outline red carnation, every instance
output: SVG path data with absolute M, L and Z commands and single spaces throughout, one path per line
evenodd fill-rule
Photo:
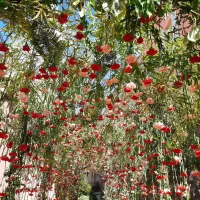
M 58 75 L 56 74 L 52 74 L 54 73 L 50 74 L 50 78 L 53 79 L 57 79 L 58 77 Z
M 25 144 L 20 144 L 18 148 L 19 148 L 20 151 L 24 152 L 28 150 L 29 145 Z
M 173 152 L 177 154 L 181 154 L 183 152 L 182 149 L 177 148 L 173 148 L 175 149 L 172 149 L 172 153 Z
M 140 37 L 138 38 L 137 39 L 137 44 L 142 44 L 143 43 L 143 39 L 144 38 Z
M 40 133 L 42 135 L 46 135 L 47 133 L 45 131 L 41 130 Z
M 5 52 L 5 53 L 9 51 L 9 48 L 4 45 L 5 44 L 0 43 L 0 51 Z
M 41 73 L 46 74 L 46 70 L 45 69 L 41 67 L 39 70 Z
M 84 30 L 84 26 L 81 24 L 80 23 L 77 27 L 78 30 L 83 31 Z
M 143 15 L 140 19 L 141 23 L 150 23 L 148 22 L 152 21 L 153 17 L 152 15 L 145 18 Z
M 156 55 L 158 52 L 158 51 L 152 48 L 150 48 L 146 53 L 147 55 L 152 56 Z
M 97 77 L 98 76 L 94 73 L 92 73 L 88 76 L 92 79 L 96 79 Z
M 88 72 L 88 68 L 83 68 L 82 67 L 81 72 L 87 73 L 85 72 Z
M 193 56 L 190 58 L 190 62 L 193 63 L 200 63 L 200 56 Z
M 12 148 L 14 143 L 12 142 L 8 142 L 6 145 L 7 148 Z
M 166 133 L 172 132 L 171 131 L 171 129 L 169 127 L 165 126 L 162 128 L 161 127 L 161 131 L 165 132 Z
M 0 138 L 2 139 L 6 139 L 10 136 L 8 134 L 1 132 L 0 133 Z
M 118 64 L 112 64 L 110 67 L 111 70 L 116 70 L 120 68 L 120 65 Z
M 199 160 L 200 156 L 200 150 L 196 150 L 195 153 L 195 155 Z
M 152 79 L 148 78 L 147 78 L 143 80 L 142 79 L 142 84 L 146 86 L 150 85 L 152 83 Z
M 21 87 L 20 92 L 22 92 L 26 94 L 27 94 L 31 91 L 30 90 L 29 88 L 22 88 Z
M 174 83 L 174 87 L 177 88 L 181 88 L 182 86 L 182 82 L 180 81 L 175 81 Z
M 77 62 L 73 56 L 72 58 L 71 58 L 67 61 L 69 65 L 73 65 L 72 66 L 77 64 Z
M 70 82 L 66 81 L 62 83 L 62 87 L 66 87 L 65 88 L 70 86 Z
M 30 51 L 30 47 L 28 45 L 24 45 L 22 49 L 24 51 L 30 52 L 28 51 Z
M 96 48 L 98 52 L 102 52 L 102 48 L 100 46 L 96 46 Z
M 47 68 L 49 69 L 48 70 L 51 72 L 57 72 L 58 70 L 56 66 L 51 66 Z
M 124 73 L 130 74 L 131 72 L 132 74 L 132 67 L 129 65 L 124 68 Z
M 197 145 L 199 144 L 192 144 L 191 146 L 190 144 L 190 149 L 195 150 L 197 150 L 199 146 Z
M 0 193 L 0 197 L 4 197 L 8 195 L 5 193 Z
M 131 34 L 126 34 L 123 36 L 123 40 L 126 42 L 132 42 L 134 40 L 134 36 Z
M 8 68 L 2 63 L 0 63 L 0 70 L 6 70 Z
M 103 68 L 99 65 L 97 64 L 93 64 L 89 67 L 94 71 L 101 71 L 102 69 Z
M 69 71 L 68 73 L 68 70 L 64 69 L 63 71 L 62 69 L 62 73 L 65 75 L 68 75 Z
M 56 16 L 56 17 L 58 21 L 60 24 L 64 24 L 67 23 L 68 19 L 68 15 L 66 14 L 62 14 L 58 16 Z
M 77 32 L 75 36 L 76 39 L 80 40 L 84 38 L 84 36 L 81 32 Z

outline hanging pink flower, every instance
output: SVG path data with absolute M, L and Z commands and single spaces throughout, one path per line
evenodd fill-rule
M 154 100 L 151 98 L 147 98 L 146 101 L 146 103 L 150 105 L 154 104 Z
M 132 55 L 128 55 L 125 59 L 126 63 L 130 65 L 134 65 L 132 64 L 136 61 L 136 57 Z
M 29 101 L 29 97 L 23 92 L 18 92 L 17 95 L 18 95 L 18 99 L 23 103 L 27 103 Z
M 109 54 L 111 50 L 111 47 L 107 44 L 105 44 L 100 47 L 103 53 L 105 54 Z

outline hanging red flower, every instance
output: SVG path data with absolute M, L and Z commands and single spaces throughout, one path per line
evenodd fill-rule
M 200 159 L 200 150 L 196 150 L 195 153 L 196 158 Z
M 88 68 L 83 68 L 82 67 L 81 72 L 87 73 L 85 72 L 88 72 Z
M 0 197 L 4 197 L 8 195 L 5 193 L 0 193 Z
M 59 69 L 55 66 L 49 66 L 48 69 L 48 71 L 53 72 L 57 72 L 58 70 Z
M 93 64 L 89 67 L 94 71 L 101 71 L 102 69 L 103 68 L 99 65 L 97 64 Z
M 92 79 L 96 79 L 97 77 L 98 76 L 94 73 L 92 73 L 88 76 Z
M 190 62 L 193 64 L 194 63 L 200 63 L 200 56 L 193 56 L 190 58 Z
M 22 92 L 26 94 L 27 94 L 31 91 L 30 90 L 29 88 L 22 88 L 21 87 L 20 92 Z
M 174 87 L 177 88 L 181 88 L 182 86 L 182 82 L 180 81 L 175 81 L 174 83 Z
M 169 127 L 165 126 L 160 129 L 160 130 L 166 133 L 172 132 L 171 131 L 171 129 Z
M 142 84 L 146 86 L 150 85 L 152 83 L 152 79 L 148 78 L 147 78 L 143 80 L 142 79 Z
M 118 70 L 120 67 L 120 65 L 118 64 L 112 64 L 110 67 L 111 70 Z
M 84 29 L 84 26 L 82 24 L 78 24 L 80 25 L 77 25 L 77 29 L 81 31 L 85 30 Z
M 124 73 L 130 74 L 131 72 L 132 74 L 132 67 L 129 65 L 124 68 Z
M 46 74 L 46 70 L 45 69 L 41 67 L 39 70 L 42 74 Z
M 66 14 L 60 14 L 62 15 L 57 15 L 56 17 L 58 21 L 61 25 L 67 23 L 68 19 L 68 15 Z
M 4 45 L 5 44 L 0 43 L 0 51 L 5 52 L 5 53 L 9 51 L 9 48 Z
M 40 134 L 44 136 L 44 135 L 48 134 L 44 131 L 42 130 L 41 129 Z
M 7 70 L 7 67 L 2 63 L 0 63 L 0 70 Z
M 50 78 L 55 79 L 59 78 L 58 77 L 58 75 L 56 74 L 52 74 L 54 73 L 50 74 Z
M 102 52 L 102 48 L 100 46 L 96 46 L 96 48 L 98 52 Z
M 145 18 L 143 15 L 140 19 L 141 23 L 150 23 L 148 22 L 152 21 L 153 17 L 152 15 Z
M 165 176 L 163 175 L 157 175 L 156 178 L 158 180 L 164 180 L 165 178 Z
M 134 40 L 134 36 L 131 34 L 125 34 L 123 37 L 123 41 L 128 42 L 132 42 Z
M 30 52 L 28 51 L 30 51 L 30 47 L 28 45 L 24 45 L 22 49 L 24 51 Z
M 178 148 L 174 148 L 173 150 L 172 148 L 172 152 L 177 153 L 175 154 L 180 154 L 184 151 L 183 150 Z
M 68 73 L 68 70 L 64 69 L 63 71 L 62 69 L 62 72 L 65 76 L 68 75 L 69 71 Z
M 6 145 L 7 148 L 12 148 L 14 143 L 12 142 L 8 142 Z
M 66 81 L 62 83 L 62 86 L 66 88 L 70 86 L 70 82 Z
M 80 40 L 84 38 L 84 34 L 80 32 L 77 32 L 75 36 L 76 39 Z
M 20 144 L 18 147 L 19 150 L 23 152 L 26 152 L 28 149 L 29 145 L 25 144 Z
M 179 176 L 187 178 L 188 177 L 187 173 L 183 172 L 179 174 L 181 175 Z
M 71 66 L 77 65 L 77 62 L 73 56 L 72 58 L 71 58 L 67 61 L 69 65 L 73 65 Z
M 147 55 L 152 56 L 156 55 L 158 52 L 158 51 L 152 48 L 150 48 L 146 53 Z
M 143 39 L 144 38 L 140 37 L 138 38 L 137 39 L 137 44 L 142 44 L 143 43 Z
M 197 150 L 199 148 L 198 144 L 192 144 L 191 146 L 190 144 L 190 149 L 195 150 Z
M 6 139 L 10 136 L 6 133 L 0 132 L 0 138 L 2 139 Z

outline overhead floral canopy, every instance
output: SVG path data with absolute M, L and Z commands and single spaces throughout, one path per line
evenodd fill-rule
M 179 0 L 18 0 L 12 1 L 0 0 L 0 30 L 0 147 L 2 172 L 0 198 L 9 200 L 21 199 L 50 199 L 50 193 L 54 193 L 51 199 L 62 200 L 70 199 L 76 200 L 82 193 L 82 175 L 89 171 L 101 174 L 104 185 L 104 194 L 106 200 L 171 199 L 188 199 L 195 200 L 200 199 L 199 187 L 200 175 L 200 74 L 199 70 L 200 56 L 200 0 L 183 1 Z

